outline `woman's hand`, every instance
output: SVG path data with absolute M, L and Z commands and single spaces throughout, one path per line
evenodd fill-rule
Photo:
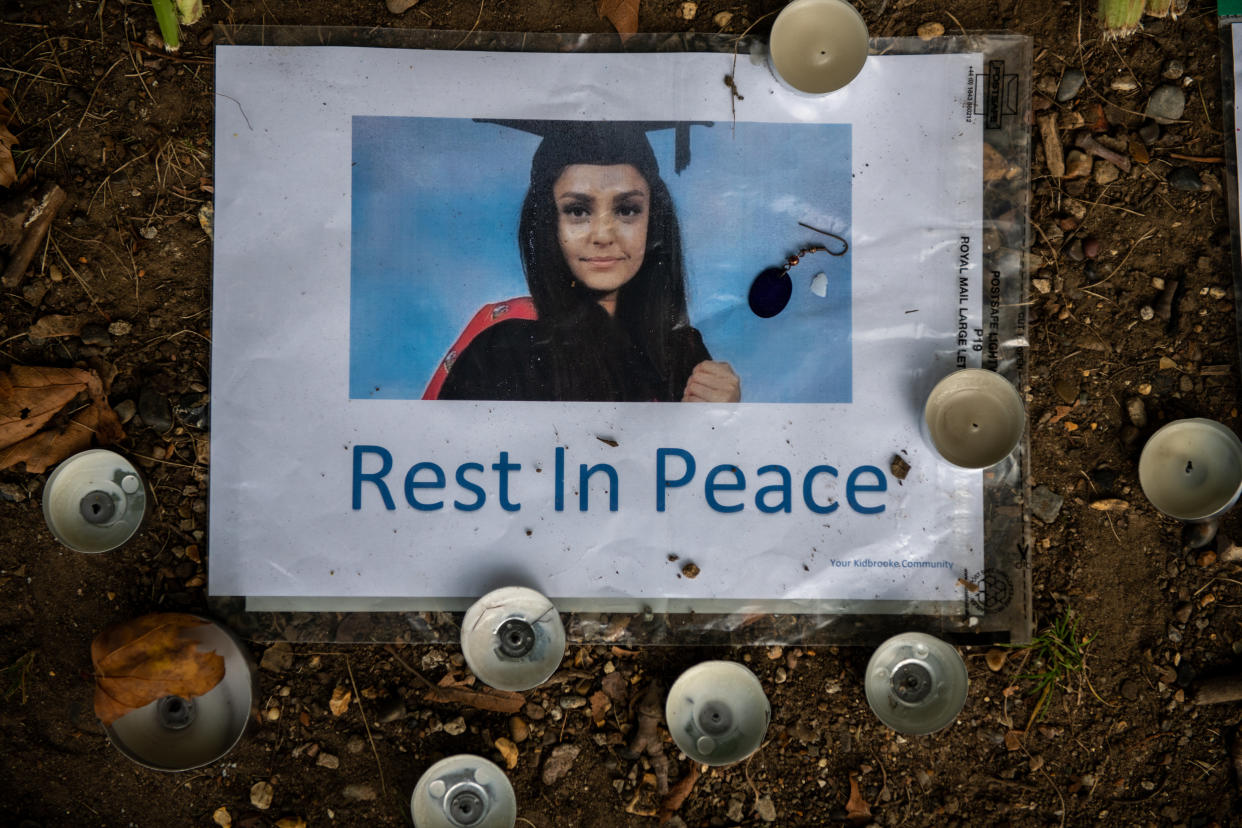
M 739 402 L 741 399 L 739 378 L 727 362 L 703 361 L 695 366 L 684 390 L 682 402 Z

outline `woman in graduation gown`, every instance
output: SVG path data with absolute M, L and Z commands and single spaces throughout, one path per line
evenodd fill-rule
M 484 307 L 451 351 L 425 396 L 442 399 L 504 400 L 739 402 L 740 382 L 728 363 L 713 361 L 698 331 L 689 325 L 679 225 L 669 193 L 642 123 L 628 122 L 500 122 L 544 136 L 533 158 L 530 185 L 521 211 L 518 240 L 530 297 Z

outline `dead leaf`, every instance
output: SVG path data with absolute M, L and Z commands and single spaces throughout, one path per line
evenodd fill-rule
M 1172 359 L 1166 356 L 1161 356 L 1158 365 L 1158 370 L 1179 370 L 1177 363 Z
M 53 314 L 42 317 L 33 324 L 28 331 L 28 335 L 33 338 L 46 339 L 78 335 L 87 321 L 86 317 L 74 315 L 59 315 Z
M 695 762 L 690 764 L 689 770 L 676 784 L 671 787 L 662 802 L 657 817 L 658 824 L 665 824 L 681 806 L 693 788 L 695 783 L 701 774 L 701 766 Z
M 596 726 L 602 726 L 605 721 L 605 716 L 607 712 L 612 707 L 608 694 L 601 690 L 594 693 L 589 698 L 591 709 L 592 719 Z
M 302 817 L 284 817 L 275 822 L 275 828 L 307 828 L 307 823 Z
M 620 35 L 623 42 L 638 31 L 639 0 L 598 0 L 597 9 L 599 16 L 608 19 L 614 26 Z
M 95 372 L 79 369 L 15 366 L 6 374 L 0 373 L 0 470 L 24 461 L 27 473 L 40 473 L 69 456 L 93 445 L 108 445 L 124 438 L 124 432 L 115 414 L 108 405 L 103 382 Z M 83 390 L 90 396 L 91 404 L 77 412 L 70 421 L 53 430 L 39 431 Z
M 970 593 L 975 593 L 979 591 L 980 587 L 978 583 L 970 581 L 964 578 L 957 578 L 956 584 L 963 587 Z
M 988 667 L 992 672 L 999 672 L 1003 667 L 1007 658 L 1007 651 L 999 649 L 990 649 L 985 656 L 985 660 Z
M 95 674 L 95 713 L 105 725 L 110 725 L 122 716 L 166 696 L 173 695 L 188 699 L 207 693 L 223 679 L 225 670 L 223 657 L 211 651 L 200 651 L 200 642 L 186 634 L 186 630 L 207 624 L 191 614 L 161 613 L 144 616 L 108 627 L 92 641 L 91 656 Z
M 1059 422 L 1071 413 L 1075 406 L 1076 405 L 1057 405 L 1055 408 L 1055 415 L 1048 421 L 1051 425 Z
M 1021 749 L 1021 738 L 1024 734 L 1024 731 L 1010 730 L 1004 734 L 1004 742 L 1007 750 L 1011 752 Z
M 333 691 L 329 704 L 329 708 L 333 716 L 339 717 L 346 712 L 352 700 L 352 694 L 349 690 L 342 686 L 337 686 Z
M 1114 511 L 1125 511 L 1130 507 L 1127 501 L 1117 498 L 1106 498 L 1090 503 L 1090 508 L 1099 511 L 1113 512 Z
M 869 805 L 862 796 L 856 773 L 850 773 L 849 777 L 850 787 L 850 795 L 846 804 L 847 820 L 856 825 L 865 825 L 871 823 L 872 817 Z
M 508 738 L 501 737 L 494 740 L 494 746 L 504 759 L 507 769 L 511 770 L 515 769 L 518 763 L 519 753 L 516 744 Z
M 493 712 L 516 713 L 525 706 L 526 700 L 520 693 L 498 690 L 484 686 L 477 690 L 473 690 L 462 687 L 439 687 L 428 689 L 423 698 L 428 701 L 451 704 L 464 704 L 475 708 Z

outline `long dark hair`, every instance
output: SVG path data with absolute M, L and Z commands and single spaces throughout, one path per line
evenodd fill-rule
M 689 326 L 680 231 L 671 195 L 653 163 L 631 163 L 651 188 L 644 262 L 634 277 L 619 289 L 614 319 L 598 304 L 599 294 L 574 279 L 558 240 L 558 217 L 552 186 L 568 164 L 541 164 L 537 153 L 532 172 L 532 181 L 521 211 L 518 237 L 526 280 L 548 344 L 558 399 L 616 400 L 619 386 L 615 350 L 618 336 L 638 349 L 661 379 L 663 399 L 680 400 L 684 378 L 675 376 L 671 346 L 675 330 Z

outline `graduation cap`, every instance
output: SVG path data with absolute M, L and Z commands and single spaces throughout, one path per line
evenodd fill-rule
M 600 165 L 631 164 L 648 176 L 659 176 L 659 168 L 647 134 L 652 131 L 674 129 L 674 171 L 678 174 L 690 164 L 690 127 L 694 125 L 711 127 L 712 121 L 596 121 L 574 120 L 486 119 L 476 118 L 476 122 L 497 124 L 539 136 L 543 139 L 532 160 L 531 181 L 545 180 L 557 171 L 572 164 L 596 164 Z

